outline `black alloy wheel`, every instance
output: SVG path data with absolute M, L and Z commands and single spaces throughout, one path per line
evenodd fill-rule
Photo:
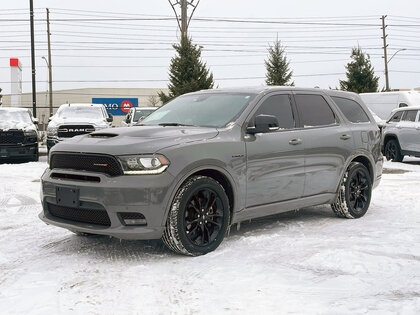
M 387 142 L 385 148 L 385 156 L 388 161 L 401 162 L 403 159 L 399 145 L 397 141 L 393 139 Z
M 209 188 L 200 189 L 199 187 L 193 194 L 187 203 L 184 215 L 184 227 L 187 237 L 194 245 L 201 246 L 206 246 L 214 241 L 221 231 L 221 227 L 223 223 L 224 210 L 222 201 L 215 191 Z
M 370 204 L 372 188 L 372 182 L 370 174 L 367 168 L 359 162 L 352 162 L 345 173 L 338 190 L 336 201 L 331 206 L 334 213 L 339 217 L 352 219 L 364 216 L 368 209 Z
M 361 169 L 354 172 L 352 177 L 349 182 L 349 204 L 353 211 L 357 213 L 362 213 L 368 204 L 370 197 L 370 187 L 368 178 L 369 174 L 367 174 Z
M 229 200 L 223 187 L 219 182 L 210 177 L 200 175 L 191 177 L 184 182 L 178 190 L 172 202 L 162 240 L 168 248 L 177 253 L 194 256 L 203 255 L 216 249 L 224 239 L 230 222 L 230 209 Z

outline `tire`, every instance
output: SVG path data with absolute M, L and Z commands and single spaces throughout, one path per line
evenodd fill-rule
M 364 216 L 368 209 L 370 204 L 372 188 L 372 181 L 369 172 L 365 166 L 358 162 L 352 162 L 349 166 L 341 182 L 336 202 L 331 205 L 333 211 L 338 217 L 354 219 Z
M 402 161 L 404 157 L 401 152 L 401 147 L 400 149 L 399 142 L 395 139 L 391 139 L 386 143 L 385 150 L 384 149 L 386 158 L 389 161 L 397 162 L 401 162 Z
M 168 216 L 165 230 L 162 239 L 165 245 L 171 250 L 177 253 L 186 255 L 195 256 L 203 255 L 214 250 L 219 246 L 227 232 L 230 220 L 230 216 L 229 201 L 224 189 L 217 181 L 209 177 L 203 176 L 193 176 L 184 182 L 177 192 L 172 203 Z
M 37 147 L 35 155 L 32 157 L 31 161 L 36 162 L 40 161 L 39 160 L 39 150 Z

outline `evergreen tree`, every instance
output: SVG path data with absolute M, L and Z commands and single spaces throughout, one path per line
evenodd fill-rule
M 180 95 L 190 92 L 192 92 L 204 89 L 212 89 L 214 84 L 213 78 L 213 74 L 207 69 L 206 64 L 200 60 L 201 54 L 201 48 L 193 44 L 191 39 L 187 37 L 182 37 L 180 44 L 173 45 L 173 47 L 176 51 L 177 55 L 171 59 L 169 78 L 170 83 L 168 84 L 169 94 L 167 95 L 161 92 L 158 95 L 163 104 Z
M 370 56 L 364 53 L 360 47 L 352 48 L 351 58 L 353 59 L 346 66 L 346 74 L 347 80 L 339 80 L 341 90 L 349 91 L 357 93 L 376 92 L 378 91 L 378 83 L 379 77 L 375 76 L 373 66 L 371 65 Z
M 280 41 L 277 39 L 274 44 L 268 48 L 269 57 L 268 61 L 265 59 L 265 66 L 267 71 L 266 76 L 266 85 L 279 85 L 283 86 L 288 85 L 294 86 L 294 82 L 290 82 L 293 73 L 290 69 L 290 64 L 285 55 L 285 49 L 281 45 Z

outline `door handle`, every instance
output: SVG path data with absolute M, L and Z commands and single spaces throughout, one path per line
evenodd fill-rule
M 351 138 L 351 135 L 347 134 L 344 134 L 340 136 L 340 139 L 345 140 L 347 140 Z
M 298 145 L 302 143 L 302 140 L 298 138 L 294 139 L 293 139 L 289 141 L 289 144 L 292 145 Z

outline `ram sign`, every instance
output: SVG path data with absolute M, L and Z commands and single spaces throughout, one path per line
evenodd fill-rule
M 104 104 L 106 108 L 108 113 L 114 115 L 118 116 L 119 115 L 126 115 L 132 106 L 133 107 L 137 107 L 138 105 L 138 98 L 92 98 L 92 103 L 95 104 Z

